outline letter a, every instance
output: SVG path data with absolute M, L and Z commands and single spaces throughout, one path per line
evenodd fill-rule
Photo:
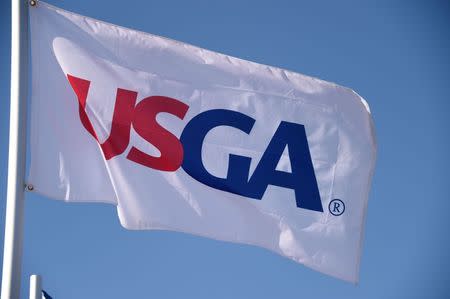
M 249 181 L 249 196 L 254 198 L 261 199 L 265 192 L 269 184 L 295 190 L 296 205 L 300 208 L 323 212 L 323 209 L 313 166 L 304 126 L 299 124 L 282 121 L 279 126 L 262 157 Z M 281 157 L 286 146 L 288 146 L 291 164 L 292 173 L 276 170 L 277 165 Z

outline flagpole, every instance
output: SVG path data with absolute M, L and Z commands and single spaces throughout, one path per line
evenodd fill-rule
M 30 284 L 29 299 L 42 299 L 42 280 L 40 275 L 31 275 L 30 278 Z
M 10 119 L 9 142 L 8 173 L 5 227 L 2 281 L 1 299 L 10 299 L 19 298 L 21 281 L 21 267 L 23 235 L 24 209 L 24 202 L 26 147 L 26 104 L 28 92 L 28 1 L 22 0 L 11 0 L 11 77 L 10 100 Z

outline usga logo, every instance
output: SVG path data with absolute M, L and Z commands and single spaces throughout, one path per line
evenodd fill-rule
M 150 168 L 162 171 L 175 171 L 182 167 L 184 171 L 197 181 L 216 189 L 260 200 L 263 196 L 269 184 L 295 190 L 296 207 L 321 212 L 323 210 L 304 126 L 296 123 L 281 121 L 266 149 L 253 174 L 249 177 L 251 157 L 230 154 L 227 176 L 223 178 L 214 176 L 207 171 L 203 164 L 202 157 L 202 147 L 205 137 L 210 130 L 219 126 L 226 126 L 233 130 L 239 130 L 249 135 L 256 120 L 245 114 L 235 111 L 223 109 L 208 110 L 200 113 L 187 122 L 179 139 L 173 134 L 157 123 L 156 118 L 157 114 L 162 112 L 171 114 L 183 120 L 190 106 L 179 100 L 164 96 L 148 96 L 137 103 L 137 92 L 125 89 L 117 88 L 115 104 L 110 134 L 106 141 L 100 145 L 104 155 L 107 160 L 124 153 L 129 144 L 131 125 L 138 135 L 157 148 L 161 152 L 161 157 L 154 157 L 143 152 L 133 146 L 126 155 L 126 159 Z M 79 100 L 79 117 L 84 128 L 99 142 L 97 135 L 85 110 L 88 93 L 91 81 L 68 75 L 68 80 Z M 289 156 L 291 163 L 291 173 L 275 170 L 286 146 L 289 148 Z

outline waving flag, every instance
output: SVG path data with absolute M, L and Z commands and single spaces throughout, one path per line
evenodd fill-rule
M 39 194 L 70 202 L 102 202 L 116 205 L 121 224 L 130 230 L 157 229 L 179 231 L 226 241 L 256 245 L 270 250 L 316 270 L 352 282 L 357 281 L 365 216 L 376 151 L 372 121 L 367 103 L 352 90 L 324 81 L 274 67 L 254 63 L 157 36 L 124 28 L 79 15 L 40 2 L 30 9 L 32 60 L 31 125 L 31 167 L 28 181 Z

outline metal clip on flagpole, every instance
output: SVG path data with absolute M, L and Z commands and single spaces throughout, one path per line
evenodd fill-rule
M 19 0 L 12 0 L 11 19 L 11 74 L 9 146 L 8 169 L 7 192 L 5 226 L 3 264 L 1 298 L 4 299 L 18 299 L 20 295 L 22 249 L 23 235 L 24 202 L 26 147 L 26 105 L 28 90 L 28 5 L 27 1 Z

